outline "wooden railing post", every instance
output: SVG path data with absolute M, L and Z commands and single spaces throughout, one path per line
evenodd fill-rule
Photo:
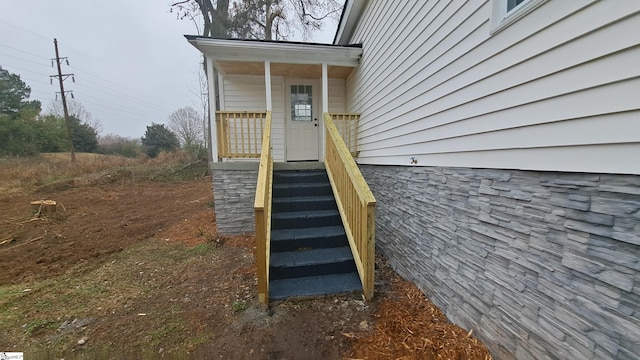
M 363 287 L 363 292 L 366 299 L 372 300 L 374 293 L 375 255 L 375 207 L 376 201 L 352 156 L 350 149 L 336 127 L 330 115 L 326 113 L 324 119 L 326 135 L 325 150 L 326 148 L 325 164 L 340 213 Z
M 256 241 L 256 260 L 258 283 L 258 301 L 263 304 L 268 304 L 269 282 L 269 268 L 271 217 L 272 185 L 273 177 L 273 160 L 271 152 L 271 112 L 267 111 L 264 132 L 262 138 L 262 147 L 254 205 Z

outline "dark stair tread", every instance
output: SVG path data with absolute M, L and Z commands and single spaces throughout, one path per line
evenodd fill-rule
M 333 195 L 317 195 L 315 196 L 301 196 L 287 197 L 283 197 L 273 198 L 273 203 L 299 202 L 327 201 L 335 199 Z
M 295 267 L 326 264 L 349 261 L 353 261 L 353 256 L 349 247 L 336 247 L 334 248 L 316 249 L 308 250 L 281 252 L 271 254 L 270 267 Z
M 270 299 L 275 300 L 283 299 L 291 297 L 307 297 L 334 294 L 362 291 L 360 279 L 356 272 L 351 273 L 337 274 L 276 280 L 270 281 L 269 295 Z
M 272 212 L 274 213 L 298 211 L 319 210 L 323 210 L 338 209 L 333 195 L 316 195 L 314 196 L 298 196 L 274 198 L 272 202 Z
M 272 220 L 283 219 L 295 219 L 304 218 L 325 217 L 329 217 L 339 215 L 339 210 L 314 210 L 310 211 L 302 211 L 286 212 L 272 213 Z
M 303 188 L 311 188 L 326 187 L 330 187 L 330 184 L 327 180 L 326 182 L 315 182 L 287 183 L 274 183 L 273 186 L 274 189 L 280 189 Z
M 337 226 L 329 226 L 309 228 L 281 229 L 272 230 L 271 235 L 271 241 L 281 241 L 301 239 L 309 239 L 330 237 L 337 236 L 346 235 L 345 231 L 343 226 L 339 225 Z
M 315 172 L 287 173 L 282 173 L 274 172 L 273 174 L 275 181 L 282 181 L 301 182 L 310 181 L 310 179 L 321 179 L 325 181 L 328 179 L 327 173 L 323 171 L 313 171 Z
M 327 176 L 326 170 L 310 170 L 308 171 L 275 171 L 273 176 L 283 179 L 300 179 L 320 177 Z

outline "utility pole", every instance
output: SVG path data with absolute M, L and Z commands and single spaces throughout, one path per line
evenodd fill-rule
M 70 118 L 68 113 L 68 109 L 66 101 L 66 95 L 63 84 L 64 80 L 70 76 L 74 77 L 72 76 L 75 74 L 62 74 L 61 67 L 61 61 L 65 60 L 68 66 L 69 63 L 67 57 L 60 58 L 59 54 L 58 47 L 57 39 L 54 38 L 54 43 L 56 58 L 51 60 L 55 60 L 57 65 L 58 75 L 51 75 L 50 78 L 57 77 L 59 81 L 60 91 L 62 101 L 65 120 L 67 131 L 67 135 L 71 157 L 71 161 L 74 165 L 76 161 L 75 151 L 72 139 L 71 124 Z

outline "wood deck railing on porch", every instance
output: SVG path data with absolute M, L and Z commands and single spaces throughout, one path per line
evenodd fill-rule
M 344 141 L 346 146 L 353 157 L 357 157 L 358 153 L 357 143 L 358 131 L 358 123 L 360 119 L 360 113 L 329 113 L 332 119 L 335 126 L 342 137 Z
M 376 201 L 340 133 L 336 127 L 330 114 L 325 113 L 324 118 L 326 133 L 326 145 L 325 165 L 342 219 L 362 284 L 365 297 L 368 301 L 373 297 L 374 285 L 375 243 L 375 207 Z
M 270 244 L 271 222 L 272 186 L 273 176 L 273 160 L 271 152 L 271 111 L 266 112 L 264 131 L 261 142 L 262 147 L 261 152 L 256 192 L 254 204 L 256 245 L 256 259 L 258 283 L 258 298 L 260 303 L 268 304 L 269 281 Z
M 216 122 L 218 153 L 221 158 L 260 158 L 260 150 L 262 147 L 263 136 L 266 125 L 267 112 L 226 111 L 216 111 Z

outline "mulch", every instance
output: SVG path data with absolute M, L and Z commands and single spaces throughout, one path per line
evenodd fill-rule
M 389 286 L 381 288 L 382 293 L 377 295 L 380 301 L 377 305 L 373 314 L 375 324 L 370 331 L 363 334 L 343 334 L 353 339 L 352 353 L 348 357 L 352 359 L 454 359 L 491 360 L 492 358 L 487 348 L 474 336 L 472 331 L 467 331 L 449 322 L 444 313 L 430 301 L 424 295 L 413 283 L 403 279 L 391 269 L 386 261 L 379 259 L 376 264 Z

